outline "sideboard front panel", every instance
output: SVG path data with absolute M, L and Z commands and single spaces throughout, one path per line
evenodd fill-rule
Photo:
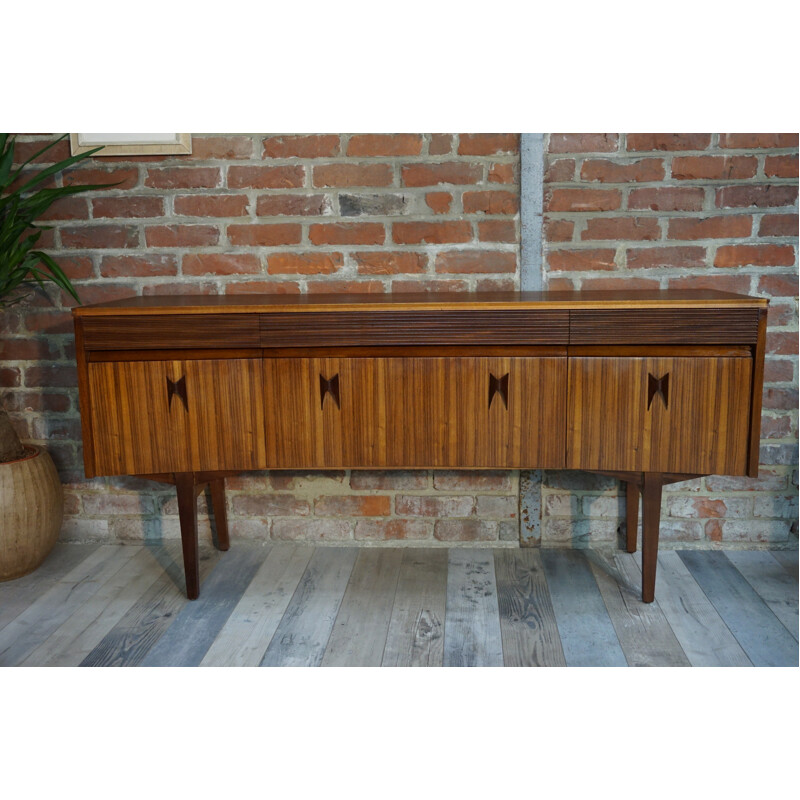
M 569 403 L 567 441 L 567 466 L 575 469 L 741 475 L 746 474 L 747 462 L 752 361 L 749 357 L 640 358 L 622 357 L 572 357 L 569 368 Z
M 266 411 L 267 460 L 270 468 L 398 467 L 487 467 L 508 468 L 534 465 L 544 468 L 563 467 L 565 446 L 566 358 L 412 357 L 406 358 L 266 358 L 264 364 Z

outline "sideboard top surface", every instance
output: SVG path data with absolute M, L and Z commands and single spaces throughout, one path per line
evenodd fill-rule
M 210 295 L 147 296 L 130 298 L 73 308 L 76 317 L 174 314 L 209 314 L 342 311 L 381 311 L 389 307 L 406 311 L 457 310 L 478 309 L 482 310 L 571 309 L 675 308 L 764 307 L 769 303 L 766 299 L 713 290 L 692 290 L 508 292 L 408 293 L 366 294 L 274 295 L 220 296 Z

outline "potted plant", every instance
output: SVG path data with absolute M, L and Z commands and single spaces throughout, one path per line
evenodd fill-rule
M 45 227 L 36 223 L 39 217 L 59 198 L 103 187 L 96 185 L 54 187 L 41 185 L 64 169 L 92 155 L 98 148 L 48 166 L 25 179 L 24 168 L 67 135 L 59 137 L 14 169 L 14 136 L 0 133 L 0 311 L 24 298 L 24 288 L 51 281 L 80 302 L 77 293 L 67 277 L 51 256 L 35 247 Z M 63 516 L 63 490 L 52 459 L 43 448 L 21 443 L 6 412 L 0 408 L 0 581 L 14 579 L 35 570 L 48 555 L 57 540 Z

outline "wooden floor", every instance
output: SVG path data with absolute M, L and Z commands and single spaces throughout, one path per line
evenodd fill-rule
M 164 546 L 60 545 L 34 574 L 0 585 L 0 665 L 11 666 L 798 666 L 798 552 L 736 551 L 667 551 L 660 555 L 655 604 L 644 605 L 639 600 L 640 564 L 638 555 L 568 550 L 504 549 L 367 549 L 281 545 L 259 546 L 236 543 L 228 553 L 202 552 L 200 599 L 185 600 L 179 543 Z

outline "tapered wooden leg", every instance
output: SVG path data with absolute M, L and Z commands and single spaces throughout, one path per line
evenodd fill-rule
M 637 533 L 639 514 L 639 504 L 640 492 L 637 484 L 629 480 L 626 485 L 626 549 L 628 553 L 635 553 L 637 548 Z
M 224 478 L 220 478 L 215 480 L 211 480 L 209 484 L 213 511 L 216 525 L 217 543 L 218 550 L 227 551 L 230 545 L 227 523 L 227 518 L 224 487 Z
M 199 594 L 199 571 L 196 487 L 195 479 L 193 473 L 175 473 L 174 477 L 176 486 L 180 523 L 187 597 L 191 600 L 196 599 Z
M 644 473 L 642 486 L 642 599 L 646 604 L 654 601 L 658 546 L 663 476 L 657 473 Z

